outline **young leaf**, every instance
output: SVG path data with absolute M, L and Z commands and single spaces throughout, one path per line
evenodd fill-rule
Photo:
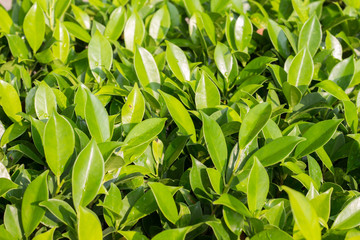
M 121 110 L 121 119 L 125 129 L 127 132 L 130 131 L 133 126 L 142 121 L 145 111 L 145 101 L 136 83 L 135 84 L 132 90 L 127 97 L 127 99 Z
M 220 196 L 220 198 L 213 202 L 213 204 L 218 205 L 223 205 L 242 215 L 246 217 L 250 217 L 252 216 L 248 209 L 246 207 L 240 200 L 233 196 L 229 194 L 225 193 Z
M 22 112 L 22 108 L 21 104 L 20 99 L 17 92 L 14 87 L 10 84 L 2 80 L 0 80 L 0 104 L 2 107 L 5 113 L 9 118 L 15 122 L 17 122 L 21 121 L 21 117 L 16 113 Z
M 216 168 L 220 173 L 224 173 L 225 169 L 227 165 L 227 156 L 228 156 L 226 143 L 225 138 L 221 129 L 221 128 L 216 121 L 212 119 L 202 112 L 201 113 L 203 124 L 203 131 L 206 144 L 208 150 L 211 158 Z
M 156 11 L 152 18 L 150 22 L 149 30 L 149 34 L 155 41 L 160 42 L 164 39 L 171 25 L 170 14 L 168 10 L 167 4 L 165 4 L 157 11 Z
M 326 120 L 317 123 L 310 127 L 303 135 L 303 137 L 307 139 L 298 145 L 296 150 L 295 152 L 295 156 L 300 157 L 307 155 L 311 153 L 321 147 L 328 142 L 335 132 L 338 126 L 341 122 L 343 120 Z
M 314 56 L 318 49 L 320 45 L 322 37 L 322 32 L 320 23 L 316 15 L 314 14 L 313 16 L 306 21 L 301 30 L 299 35 L 298 48 L 299 50 L 305 48 L 309 49 L 311 56 Z
M 85 117 L 87 125 L 91 135 L 96 141 L 98 143 L 104 142 L 110 139 L 110 128 L 108 114 L 106 110 L 98 98 L 94 95 L 88 91 L 87 92 L 87 97 L 85 109 Z
M 218 89 L 214 83 L 210 80 L 206 74 L 206 73 L 202 72 L 202 74 L 197 86 L 195 96 L 196 109 L 210 108 L 215 107 L 220 104 L 220 94 Z
M 67 61 L 68 56 L 70 52 L 70 37 L 68 32 L 65 26 L 59 21 L 58 21 L 54 30 L 54 34 L 53 36 L 56 41 L 52 46 L 52 50 L 54 58 L 61 60 L 64 63 L 68 62 Z
M 10 32 L 11 27 L 13 24 L 13 22 L 7 11 L 2 7 L 0 7 L 0 31 L 4 33 L 9 34 Z
M 185 228 L 181 228 L 171 229 L 165 230 L 160 233 L 159 233 L 152 238 L 152 240 L 161 240 L 165 239 L 180 240 L 185 240 L 185 237 L 187 233 L 190 229 L 190 227 L 183 227 Z
M 98 218 L 95 213 L 88 209 L 84 207 L 80 206 L 77 217 L 78 219 L 78 239 L 81 240 L 96 240 L 103 239 L 101 224 Z
M 79 210 L 79 206 L 86 206 L 94 199 L 98 192 L 101 186 L 104 175 L 104 163 L 103 158 L 99 149 L 94 139 L 92 139 L 85 148 L 81 151 L 76 160 L 73 167 L 72 176 L 72 186 L 73 202 L 76 210 Z
M 179 129 L 182 134 L 186 135 L 190 135 L 190 138 L 195 144 L 196 140 L 196 133 L 195 129 L 194 124 L 188 112 L 185 108 L 181 102 L 174 97 L 164 92 L 160 91 L 160 93 L 164 100 L 168 109 L 170 114 L 174 120 Z
M 107 24 L 104 32 L 104 36 L 109 39 L 115 41 L 119 38 L 122 33 L 123 30 L 126 22 L 126 11 L 125 7 L 121 6 L 117 8 L 111 13 L 110 18 Z
M 75 136 L 72 127 L 68 121 L 62 116 L 55 112 L 54 112 L 52 116 L 48 121 L 45 127 L 43 141 L 44 149 L 46 160 L 52 172 L 58 177 L 62 174 L 68 164 L 71 157 L 73 153 L 75 145 Z
M 183 82 L 188 81 L 190 81 L 190 69 L 187 58 L 183 51 L 179 47 L 172 43 L 168 41 L 166 41 L 167 48 L 166 49 L 166 59 L 169 66 L 176 78 Z
M 290 50 L 287 38 L 284 31 L 283 30 L 276 22 L 270 19 L 268 21 L 268 31 L 270 38 L 271 41 L 276 50 L 280 53 L 282 57 L 287 58 L 290 54 Z
M 112 48 L 108 40 L 103 36 L 102 36 L 100 32 L 96 31 L 89 42 L 88 53 L 89 66 L 95 78 L 98 82 L 101 82 L 101 80 L 105 79 L 106 75 L 105 71 L 110 69 L 113 59 L 113 55 Z
M 136 47 L 136 49 L 134 59 L 134 65 L 136 72 L 136 74 L 140 82 L 144 89 L 154 97 L 158 99 L 159 94 L 158 93 L 158 89 L 160 89 L 161 80 L 158 68 L 154 58 L 153 57 L 150 52 L 149 52 L 144 48 L 140 47 Z
M 253 27 L 250 20 L 246 15 L 242 14 L 241 14 L 237 19 L 234 26 L 234 39 L 236 46 L 237 50 L 241 52 L 246 52 L 251 40 L 253 32 Z
M 179 216 L 177 210 L 176 204 L 171 193 L 166 186 L 161 183 L 155 182 L 149 182 L 148 184 L 152 191 L 155 197 L 157 203 L 161 211 L 168 220 L 174 224 L 176 223 L 179 218 Z
M 50 117 L 57 108 L 56 101 L 56 97 L 51 88 L 47 85 L 45 81 L 42 81 L 39 85 L 36 91 L 35 96 L 35 108 L 36 114 L 40 120 L 50 118 Z
M 245 116 L 245 117 L 241 125 L 239 133 L 239 148 L 243 150 L 258 134 L 266 124 L 270 117 L 272 112 L 270 104 L 265 102 L 257 105 L 251 109 L 250 110 Z
M 53 240 L 53 236 L 56 229 L 56 227 L 53 228 L 48 231 L 35 236 L 33 239 L 34 240 Z
M 298 87 L 302 94 L 306 91 L 312 79 L 314 71 L 314 64 L 310 53 L 308 49 L 307 48 L 303 48 L 294 58 L 291 63 L 288 74 L 287 82 L 292 85 Z
M 62 200 L 56 199 L 49 199 L 38 204 L 41 206 L 45 208 L 52 213 L 55 217 L 68 226 L 72 227 L 74 229 L 77 218 L 76 220 L 76 214 L 72 207 L 66 202 Z
M 360 197 L 358 197 L 353 200 L 347 205 L 345 206 L 336 218 L 331 228 L 332 229 L 341 230 L 352 229 L 360 225 L 360 212 L 359 208 L 360 202 Z
M 321 231 L 317 215 L 315 210 L 312 206 L 308 199 L 300 193 L 288 187 L 282 186 L 289 196 L 290 203 L 293 215 L 296 223 L 305 239 L 310 240 L 321 240 Z
M 45 31 L 45 20 L 43 11 L 36 1 L 27 13 L 24 19 L 23 30 L 26 38 L 34 53 L 40 48 L 44 39 Z
M 354 59 L 351 55 L 349 58 L 345 59 L 334 66 L 329 75 L 328 79 L 332 81 L 342 88 L 344 91 L 348 87 L 353 78 L 355 71 L 355 63 Z
M 38 202 L 44 201 L 48 199 L 48 190 L 47 179 L 48 171 L 45 171 L 28 185 L 26 189 L 22 200 L 21 211 L 22 224 L 24 231 L 25 237 L 29 237 L 36 228 L 45 214 L 45 210 L 42 207 L 38 206 Z
M 247 190 L 247 198 L 249 209 L 251 212 L 255 213 L 255 211 L 260 210 L 261 210 L 266 201 L 267 195 L 269 191 L 269 177 L 266 170 L 257 158 L 255 158 L 255 160 L 250 172 L 248 179 Z
M 145 34 L 145 27 L 143 22 L 141 18 L 138 13 L 134 11 L 129 18 L 126 23 L 124 31 L 124 39 L 126 48 L 134 52 L 136 47 L 136 45 L 141 45 L 143 41 Z
M 233 58 L 231 53 L 228 47 L 220 42 L 218 42 L 215 49 L 214 55 L 214 59 L 217 67 L 221 73 L 225 78 L 229 78 L 231 71 L 233 67 Z

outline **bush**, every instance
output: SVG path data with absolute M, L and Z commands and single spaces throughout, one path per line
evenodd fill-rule
M 360 239 L 360 195 L 358 191 L 360 159 L 360 136 L 358 130 L 360 67 L 360 2 L 356 0 L 337 1 L 269 0 L 182 0 L 164 1 L 90 0 L 88 4 L 78 0 L 17 0 L 9 11 L 0 7 L 0 121 L 0 240 L 27 239 L 45 240 L 52 239 L 90 240 L 109 239 L 153 239 L 157 240 L 208 239 L 308 239 Z

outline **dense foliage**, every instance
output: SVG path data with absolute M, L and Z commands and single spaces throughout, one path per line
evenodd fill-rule
M 360 239 L 360 195 L 358 187 L 360 176 L 360 135 L 358 131 L 358 113 L 360 106 L 360 1 L 356 0 L 174 0 L 168 1 L 152 0 L 91 0 L 87 3 L 77 0 L 15 0 L 11 10 L 0 9 L 0 240 L 33 239 L 40 240 L 63 239 L 79 240 L 122 239 L 132 240 L 235 239 L 307 239 Z

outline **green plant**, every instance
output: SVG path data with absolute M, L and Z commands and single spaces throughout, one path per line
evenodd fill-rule
M 87 3 L 77 0 L 16 0 L 9 12 L 0 7 L 0 228 L 0 240 L 23 239 L 45 240 L 50 239 L 93 240 L 106 239 L 227 239 L 308 239 L 358 239 L 360 235 L 360 195 L 358 189 L 360 161 L 360 137 L 358 133 L 358 113 L 360 105 L 360 2 L 356 0 L 333 1 L 283 0 L 179 0 L 163 1 L 91 0 Z

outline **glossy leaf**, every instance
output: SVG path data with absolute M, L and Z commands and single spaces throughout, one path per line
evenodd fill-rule
M 45 20 L 43 11 L 36 1 L 27 13 L 24 19 L 24 21 L 23 30 L 26 38 L 34 53 L 40 48 L 44 39 L 45 31 Z
M 125 26 L 126 20 L 126 12 L 124 7 L 121 6 L 117 8 L 111 13 L 110 18 L 107 24 L 104 32 L 104 36 L 109 39 L 112 40 L 116 41 L 120 36 Z
M 300 143 L 297 147 L 295 152 L 295 156 L 301 157 L 313 152 L 314 151 L 321 147 L 330 140 L 331 136 L 332 137 L 341 121 L 342 120 L 326 120 L 315 124 L 308 129 L 303 135 L 303 137 L 307 139 L 306 140 Z
M 301 30 L 299 35 L 298 48 L 300 50 L 304 48 L 307 48 L 312 56 L 314 56 L 318 49 L 320 45 L 322 36 L 322 32 L 320 23 L 316 15 L 314 15 L 306 21 Z
M 282 187 L 287 193 L 289 195 L 290 203 L 293 215 L 296 223 L 305 239 L 321 239 L 321 231 L 320 226 L 318 221 L 318 217 L 315 210 L 312 206 L 310 202 L 300 193 L 288 187 Z
M 73 153 L 75 145 L 75 136 L 72 127 L 68 121 L 62 116 L 55 112 L 52 116 L 48 121 L 45 127 L 43 139 L 44 150 L 45 154 L 46 160 L 51 170 L 55 175 L 59 177 L 64 172 L 65 168 L 69 163 L 71 157 Z
M 258 134 L 266 124 L 270 117 L 271 113 L 271 105 L 267 103 L 261 103 L 252 108 L 245 116 L 245 117 L 240 128 L 239 135 L 239 147 L 240 149 L 244 149 Z
M 78 233 L 78 239 L 81 240 L 95 240 L 102 239 L 103 235 L 102 233 L 101 224 L 98 218 L 95 213 L 88 209 L 84 207 L 80 206 L 79 209 L 77 217 L 78 217 L 78 229 L 77 227 Z
M 220 104 L 220 94 L 218 89 L 214 83 L 209 79 L 207 75 L 203 72 L 197 86 L 195 96 L 195 101 L 197 109 L 209 108 L 214 107 Z
M 288 75 L 287 82 L 292 85 L 298 87 L 301 92 L 304 93 L 311 82 L 314 71 L 314 66 L 312 58 L 310 53 L 307 48 L 303 48 L 295 57 L 292 61 L 289 70 Z
M 137 85 L 135 83 L 134 87 L 127 97 L 127 99 L 121 110 L 121 115 L 122 123 L 127 130 L 129 130 L 137 123 L 141 122 L 143 118 L 145 110 L 145 101 Z
M 36 89 L 35 98 L 35 108 L 36 114 L 40 120 L 43 119 L 47 119 L 51 117 L 53 113 L 53 112 L 57 110 L 56 97 L 51 88 L 50 88 L 44 81 L 39 84 L 37 91 Z
M 346 205 L 336 218 L 331 228 L 332 229 L 336 229 L 340 230 L 345 229 L 351 229 L 356 227 L 360 225 L 360 220 L 359 216 L 360 212 L 359 210 L 360 198 L 358 197 L 353 200 L 347 205 Z
M 136 47 L 136 45 L 141 45 L 145 35 L 145 28 L 144 24 L 142 20 L 137 12 L 133 12 L 127 21 L 124 30 L 124 35 L 125 45 L 127 49 L 134 52 Z
M 166 4 L 165 4 L 157 11 L 156 11 L 152 18 L 150 22 L 149 30 L 149 34 L 152 38 L 158 42 L 162 41 L 165 37 L 169 29 L 171 24 L 170 15 L 168 8 Z
M 189 114 L 181 102 L 174 97 L 166 93 L 161 91 L 160 93 L 164 100 L 168 109 L 170 114 L 174 120 L 179 129 L 182 134 L 186 135 L 190 135 L 190 138 L 195 144 L 196 140 L 196 134 L 194 124 Z
M 85 117 L 87 125 L 92 136 L 98 143 L 104 142 L 110 138 L 110 128 L 108 114 L 106 110 L 100 101 L 96 96 L 89 92 L 87 92 L 87 97 L 85 109 Z
M 269 189 L 269 177 L 265 169 L 262 165 L 259 160 L 255 158 L 255 160 L 250 172 L 248 180 L 247 188 L 248 202 L 249 210 L 253 212 L 253 213 L 257 210 L 261 210 L 266 200 Z
M 183 51 L 179 47 L 174 44 L 170 42 L 166 41 L 167 48 L 166 49 L 166 59 L 170 68 L 175 76 L 181 81 L 183 82 L 188 81 L 190 81 L 190 69 L 188 61 L 186 56 Z
M 21 121 L 21 117 L 16 113 L 22 112 L 22 108 L 21 104 L 20 99 L 17 92 L 13 86 L 7 82 L 0 80 L 0 96 L 1 94 L 0 103 L 6 115 L 10 118 L 15 122 L 17 122 Z
M 268 27 L 268 32 L 272 43 L 277 51 L 285 58 L 287 58 L 290 54 L 290 50 L 287 38 L 284 31 L 283 30 L 276 22 L 270 19 L 269 18 Z
M 226 143 L 225 138 L 221 129 L 217 122 L 206 115 L 206 114 L 202 113 L 203 129 L 204 136 L 207 148 L 209 152 L 212 161 L 216 168 L 220 173 L 224 173 L 225 169 L 227 165 L 227 156 L 228 156 Z
M 159 94 L 158 93 L 158 89 L 160 89 L 161 80 L 158 68 L 154 58 L 153 57 L 150 52 L 149 52 L 144 48 L 140 47 L 136 47 L 135 55 L 134 60 L 134 64 L 136 72 L 136 74 L 140 82 L 144 89 L 148 92 L 154 97 L 158 99 Z
M 78 212 L 80 206 L 85 206 L 89 204 L 95 197 L 101 186 L 104 175 L 104 163 L 103 158 L 99 149 L 94 139 L 92 139 L 85 148 L 81 151 L 76 160 L 73 167 L 72 176 L 72 186 L 73 202 L 75 207 Z
M 38 205 L 39 202 L 44 201 L 48 199 L 48 188 L 47 181 L 48 171 L 45 171 L 27 186 L 22 200 L 21 211 L 22 226 L 23 226 L 25 237 L 29 237 L 36 228 L 45 214 L 45 210 Z

